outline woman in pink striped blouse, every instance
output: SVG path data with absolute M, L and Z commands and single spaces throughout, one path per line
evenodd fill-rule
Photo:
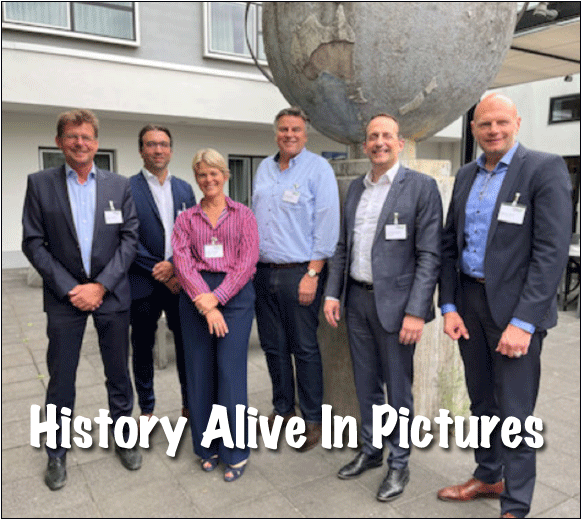
M 255 217 L 249 208 L 232 200 L 224 194 L 224 185 L 230 176 L 224 159 L 216 150 L 206 149 L 195 154 L 193 162 L 194 177 L 204 196 L 198 205 L 183 212 L 176 220 L 172 238 L 174 267 L 183 290 L 180 297 L 180 317 L 182 326 L 187 380 L 187 389 L 194 451 L 200 457 L 203 471 L 213 471 L 221 460 L 226 464 L 225 481 L 233 481 L 242 475 L 249 455 L 249 448 L 228 448 L 216 438 L 207 449 L 201 443 L 214 403 L 226 407 L 232 439 L 235 439 L 236 423 L 235 408 L 238 403 L 247 406 L 247 351 L 254 311 L 255 294 L 252 282 L 258 259 L 259 236 Z

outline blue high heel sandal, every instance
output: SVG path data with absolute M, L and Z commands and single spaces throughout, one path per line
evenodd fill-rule
M 200 459 L 201 466 L 202 470 L 206 472 L 210 472 L 214 470 L 217 466 L 219 464 L 219 460 L 217 456 L 206 459 Z
M 245 462 L 245 464 L 239 467 L 233 467 L 229 465 L 225 470 L 224 479 L 227 482 L 232 482 L 236 480 L 241 477 L 244 472 L 245 469 L 247 464 Z M 230 472 L 231 476 L 226 475 Z

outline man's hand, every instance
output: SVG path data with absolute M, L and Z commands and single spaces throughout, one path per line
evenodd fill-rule
M 452 339 L 456 341 L 462 336 L 464 339 L 469 340 L 469 334 L 463 320 L 457 312 L 449 312 L 444 315 L 444 332 Z
M 88 283 L 86 284 L 81 284 L 74 287 L 68 294 L 71 303 L 77 308 L 82 311 L 90 312 L 94 311 L 101 306 L 106 291 L 103 285 L 99 283 Z
M 195 304 L 197 309 L 201 314 L 205 315 L 217 307 L 220 302 L 216 296 L 212 293 L 205 293 L 197 296 L 193 301 Z
M 152 275 L 156 281 L 163 283 L 167 282 L 171 279 L 174 274 L 174 269 L 172 263 L 168 261 L 164 261 L 157 263 L 154 267 L 152 271 Z
M 405 315 L 399 337 L 399 343 L 406 345 L 411 345 L 417 343 L 421 339 L 423 328 L 425 322 L 424 319 L 410 315 Z
M 298 291 L 298 296 L 300 305 L 308 306 L 314 301 L 317 289 L 318 283 L 318 277 L 311 277 L 306 273 L 302 278 L 299 284 Z
M 221 312 L 217 309 L 214 309 L 205 315 L 208 325 L 210 334 L 214 334 L 218 337 L 224 337 L 229 332 L 227 325 Z
M 508 324 L 499 341 L 496 351 L 511 358 L 518 358 L 528 353 L 530 343 L 532 334 L 518 327 L 511 324 Z
M 338 322 L 341 318 L 340 313 L 340 302 L 336 300 L 326 300 L 324 304 L 324 314 L 329 325 L 335 328 L 339 327 L 338 326 Z
M 179 294 L 181 289 L 181 285 L 177 278 L 178 277 L 172 276 L 164 285 L 175 295 Z

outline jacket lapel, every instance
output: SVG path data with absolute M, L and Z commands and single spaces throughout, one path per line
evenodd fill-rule
M 404 183 L 406 180 L 406 168 L 401 165 L 395 177 L 389 190 L 381 211 L 378 221 L 374 242 L 376 242 L 381 236 L 386 223 L 393 223 L 394 213 L 394 208 L 400 192 Z
M 351 253 L 352 240 L 355 223 L 355 218 L 358 205 L 365 188 L 363 180 L 364 176 L 358 179 L 358 180 L 352 195 L 350 198 L 346 200 L 345 214 L 347 233 L 347 243 L 348 249 Z
M 460 191 L 456 208 L 456 215 L 453 215 L 457 221 L 456 230 L 457 228 L 457 246 L 460 253 L 464 247 L 464 235 L 466 206 L 471 189 L 473 185 L 479 168 L 475 161 L 471 171 L 468 174 L 465 182 Z
M 498 216 L 501 204 L 506 201 L 507 201 L 515 186 L 519 178 L 519 174 L 524 161 L 524 151 L 523 146 L 519 145 L 510 164 L 506 173 L 499 192 L 494 209 L 487 239 L 487 249 L 498 226 Z
M 142 195 L 147 201 L 149 203 L 154 214 L 160 223 L 162 225 L 162 220 L 148 183 L 142 171 L 141 170 L 138 176 L 138 186 L 140 191 Z M 173 191 L 173 183 L 172 185 L 172 193 Z
M 66 168 L 64 165 L 57 171 L 56 180 L 56 197 L 61 208 L 67 224 L 72 235 L 78 244 L 78 239 L 72 214 L 71 205 L 68 193 L 68 188 L 66 178 Z

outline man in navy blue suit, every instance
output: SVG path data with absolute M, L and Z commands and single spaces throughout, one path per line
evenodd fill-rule
M 541 348 L 546 331 L 557 324 L 557 288 L 568 258 L 572 224 L 571 186 L 565 161 L 557 155 L 528 150 L 516 141 L 521 119 L 513 102 L 503 95 L 489 94 L 477 105 L 471 126 L 473 134 L 483 152 L 481 157 L 460 169 L 457 175 L 443 235 L 440 286 L 440 304 L 444 319 L 444 332 L 459 343 L 473 416 L 499 417 L 502 422 L 511 417 L 520 420 L 522 440 L 517 447 L 502 446 L 499 427 L 493 431 L 490 447 L 481 446 L 475 449 L 476 469 L 470 481 L 440 489 L 437 497 L 443 500 L 466 501 L 481 498 L 500 498 L 502 516 L 508 518 L 523 517 L 529 512 L 534 489 L 536 470 L 536 449 L 530 445 L 528 435 L 523 435 L 525 421 L 533 414 L 539 388 Z
M 136 259 L 129 271 L 132 299 L 130 316 L 132 329 L 131 338 L 133 353 L 133 368 L 135 383 L 142 415 L 152 416 L 155 404 L 155 397 L 153 385 L 153 350 L 157 326 L 161 313 L 165 311 L 169 328 L 173 331 L 176 351 L 176 359 L 182 395 L 182 414 L 188 417 L 188 409 L 182 337 L 178 309 L 178 297 L 181 287 L 173 271 L 171 237 L 175 219 L 182 211 L 195 205 L 195 197 L 191 186 L 186 182 L 171 175 L 168 168 L 172 155 L 172 136 L 167 128 L 150 124 L 141 129 L 139 136 L 139 149 L 144 165 L 141 171 L 130 178 L 130 185 L 139 220 L 139 239 Z

